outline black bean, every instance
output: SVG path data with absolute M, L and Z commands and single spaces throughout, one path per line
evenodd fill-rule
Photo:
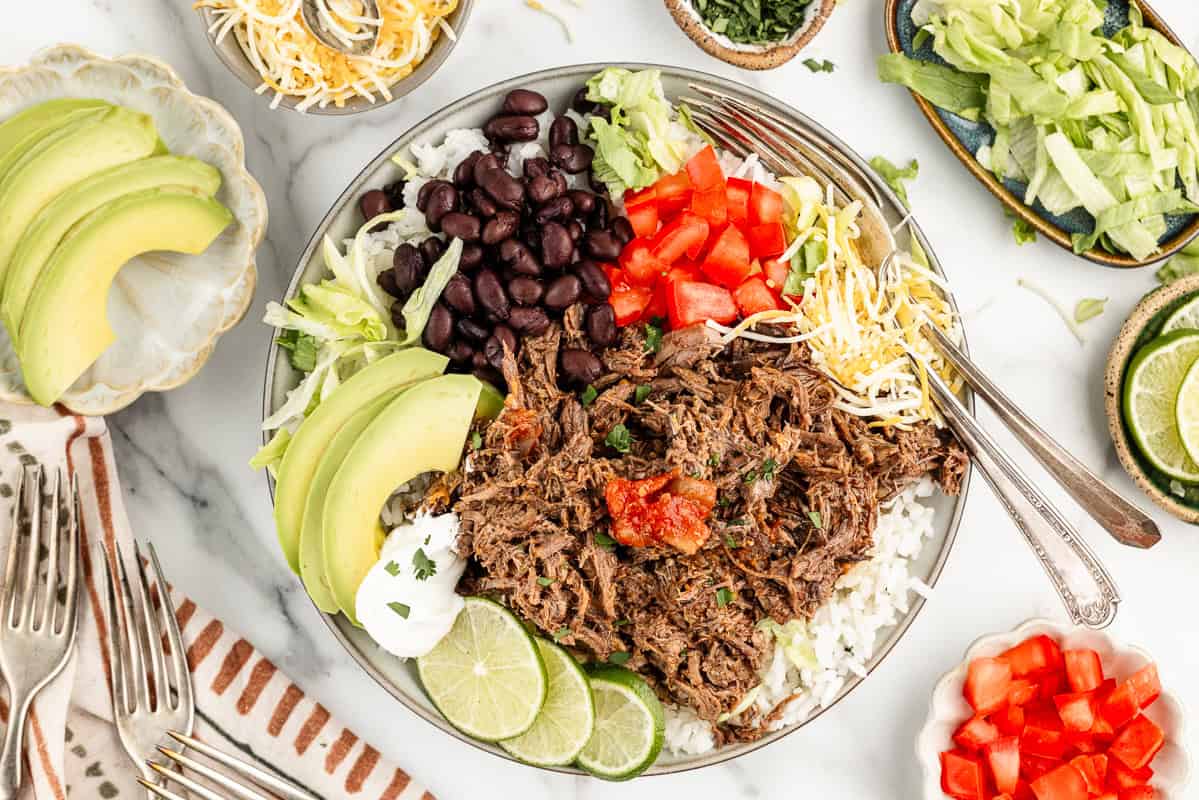
M 503 102 L 502 111 L 506 114 L 529 115 L 535 116 L 545 112 L 549 106 L 545 97 L 540 93 L 525 89 L 517 89 L 508 93 Z
M 609 194 L 608 186 L 602 181 L 598 179 L 596 175 L 592 174 L 588 176 L 588 182 L 593 192 L 602 197 L 607 197 Z
M 476 300 L 483 309 L 501 320 L 506 320 L 510 312 L 510 303 L 504 288 L 495 272 L 489 269 L 481 269 L 475 276 L 473 286 Z
M 505 162 L 500 156 L 494 153 L 487 153 L 477 160 L 473 169 L 473 174 L 475 185 L 481 185 L 481 179 L 482 175 L 486 170 L 498 168 L 502 169 Z
M 480 381 L 484 383 L 489 384 L 497 388 L 502 394 L 506 392 L 506 383 L 501 373 L 489 366 L 483 366 L 474 368 L 471 374 Z
M 447 305 L 455 311 L 464 316 L 469 316 L 475 314 L 476 306 L 471 281 L 467 276 L 458 273 L 450 278 L 443 291 L 442 298 Z
M 594 156 L 594 152 L 591 147 L 583 144 L 577 144 L 571 145 L 561 144 L 552 148 L 550 155 L 551 163 L 571 174 L 578 174 L 587 171 L 591 166 Z
M 392 323 L 399 330 L 405 330 L 406 322 L 403 312 L 403 308 L 405 304 L 405 300 L 396 300 L 391 306 L 389 310 Z
M 517 275 L 508 282 L 507 289 L 509 295 L 513 301 L 521 305 L 528 306 L 536 305 L 542 298 L 544 294 L 544 289 L 540 281 L 530 277 Z
M 552 269 L 562 269 L 570 263 L 572 255 L 573 245 L 569 233 L 563 225 L 557 222 L 552 221 L 545 224 L 541 229 L 541 242 L 542 262 L 545 267 Z
M 530 250 L 535 253 L 539 253 L 542 245 L 541 240 L 541 228 L 530 219 L 526 218 L 522 221 L 519 237 Z
M 590 230 L 584 238 L 586 255 L 600 261 L 611 262 L 616 261 L 622 251 L 622 245 L 619 239 L 611 232 L 607 230 Z
M 607 303 L 602 303 L 590 307 L 587 313 L 585 327 L 588 337 L 594 345 L 600 348 L 605 348 L 614 344 L 617 338 L 617 330 L 615 314 L 611 305 Z
M 442 353 L 446 352 L 452 340 L 454 323 L 453 316 L 447 307 L 439 303 L 432 309 L 423 334 L 423 340 L 426 347 L 435 352 Z
M 447 184 L 447 182 L 442 180 L 431 180 L 422 185 L 417 196 L 417 209 L 423 213 L 427 210 L 428 201 L 433 191 L 442 185 Z
M 571 190 L 568 195 L 572 202 L 575 214 L 581 217 L 589 215 L 594 211 L 596 204 L 596 199 L 595 195 L 584 190 Z
M 485 154 L 481 151 L 474 151 L 465 158 L 458 164 L 453 173 L 453 183 L 460 189 L 465 190 L 474 186 L 474 168 L 477 163 Z
M 516 246 L 513 252 L 513 256 L 510 262 L 512 269 L 518 274 L 536 277 L 542 275 L 543 267 L 534 252 L 523 243 L 512 240 L 507 241 L 513 241 Z
M 502 370 L 504 357 L 506 348 L 515 355 L 518 349 L 518 340 L 514 331 L 506 325 L 499 324 L 484 346 L 484 353 L 490 365 L 498 370 Z
M 467 204 L 480 215 L 485 218 L 490 218 L 495 216 L 499 210 L 495 202 L 481 189 L 475 188 L 470 190 L 467 196 Z
M 456 331 L 462 336 L 477 343 L 485 342 L 491 333 L 489 329 L 475 320 L 468 318 L 462 318 L 457 321 L 455 327 Z
M 470 363 L 475 353 L 475 349 L 469 344 L 463 341 L 455 341 L 451 346 L 446 354 L 452 362 L 458 365 L 465 365 Z
M 397 297 L 407 297 L 421 285 L 425 272 L 425 263 L 419 251 L 413 245 L 405 243 L 400 245 L 393 254 L 393 266 L 392 271 L 398 293 Z
M 566 226 L 572 241 L 577 246 L 578 243 L 582 238 L 585 232 L 585 228 L 577 219 L 573 219 L 566 223 Z
M 599 358 L 587 350 L 575 348 L 564 349 L 560 356 L 560 367 L 563 373 L 574 383 L 581 386 L 593 384 L 603 375 L 604 369 L 603 365 Z
M 581 114 L 589 114 L 594 112 L 599 104 L 588 99 L 589 90 L 587 86 L 582 86 L 572 98 L 571 108 Z
M 569 186 L 565 175 L 561 170 L 553 169 L 548 175 L 553 179 L 559 190 L 559 195 L 564 195 L 568 192 Z
M 477 242 L 481 236 L 482 224 L 478 218 L 461 212 L 449 212 L 440 221 L 441 228 L 447 236 L 460 239 L 464 242 Z
M 534 116 L 522 115 L 502 115 L 493 118 L 486 123 L 483 130 L 488 139 L 495 142 L 527 142 L 536 140 L 540 133 L 540 124 Z
M 568 197 L 560 196 L 540 207 L 534 215 L 534 222 L 543 225 L 552 220 L 564 221 L 569 219 L 573 212 L 573 205 Z
M 364 219 L 368 221 L 381 214 L 386 213 L 392 210 L 392 206 L 385 192 L 377 189 L 366 191 L 359 200 L 359 208 Z
M 575 268 L 575 272 L 579 277 L 588 296 L 598 300 L 605 300 L 610 296 L 612 289 L 609 279 L 603 270 L 593 261 L 584 259 Z
M 490 370 L 484 353 L 480 350 L 473 353 L 471 363 L 475 370 L 480 370 L 485 369 Z
M 612 232 L 621 243 L 622 245 L 626 245 L 634 239 L 636 235 L 631 223 L 626 217 L 617 217 L 611 221 L 611 228 Z
M 398 299 L 404 297 L 397 284 L 394 269 L 385 269 L 377 275 L 376 282 L 383 291 L 390 296 Z
M 545 332 L 550 326 L 550 320 L 545 311 L 538 307 L 518 306 L 511 309 L 508 324 L 521 333 L 528 336 L 538 336 Z
M 519 215 L 512 211 L 502 211 L 487 222 L 482 231 L 482 240 L 484 244 L 494 246 L 509 239 L 518 232 L 520 221 Z
M 609 223 L 609 203 L 602 197 L 597 196 L 594 209 L 591 215 L 589 227 L 599 229 L 607 228 Z
M 563 311 L 578 301 L 582 294 L 582 283 L 576 275 L 568 274 L 559 277 L 550 283 L 546 290 L 544 304 L 552 310 Z
M 551 125 L 548 137 L 549 144 L 552 148 L 562 144 L 573 145 L 578 144 L 579 140 L 578 127 L 574 120 L 567 116 L 559 116 Z
M 475 243 L 464 244 L 459 263 L 459 270 L 465 272 L 472 272 L 476 269 L 483 263 L 485 255 L 483 247 Z
M 405 204 L 403 191 L 406 185 L 406 181 L 400 180 L 384 186 L 383 190 L 387 197 L 393 210 L 403 208 Z
M 449 182 L 442 182 L 430 193 L 425 211 L 426 221 L 431 230 L 438 231 L 443 218 L 456 209 L 458 201 L 458 192 Z
M 524 190 L 523 184 L 502 168 L 492 168 L 483 171 L 479 184 L 486 192 L 499 206 L 513 210 L 520 210 L 523 204 Z
M 444 253 L 445 249 L 445 243 L 438 237 L 434 236 L 430 236 L 419 244 L 419 252 L 424 264 L 424 268 L 427 269 L 437 262 Z
M 537 158 L 526 159 L 523 164 L 523 173 L 525 178 L 531 180 L 536 177 L 550 174 L 551 166 L 548 160 L 542 157 L 535 157 Z
M 539 205 L 546 203 L 558 197 L 560 193 L 558 183 L 548 175 L 538 175 L 530 180 L 527 185 L 527 192 L 530 200 Z

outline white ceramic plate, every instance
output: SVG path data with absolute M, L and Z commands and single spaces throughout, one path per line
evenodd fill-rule
M 957 727 L 973 715 L 962 693 L 969 661 L 976 658 L 996 656 L 1030 637 L 1046 633 L 1064 649 L 1085 648 L 1098 652 L 1106 676 L 1123 680 L 1154 659 L 1145 651 L 1119 642 L 1105 632 L 1069 626 L 1041 619 L 1033 619 L 1008 632 L 985 636 L 975 641 L 968 649 L 962 662 L 939 681 L 933 691 L 928 719 L 916 740 L 916 753 L 923 772 L 922 797 L 926 800 L 948 800 L 940 786 L 940 753 L 953 747 L 952 736 Z M 1189 756 L 1185 743 L 1185 722 L 1183 708 L 1172 688 L 1172 681 L 1180 678 L 1158 664 L 1163 688 L 1160 698 L 1144 712 L 1166 735 L 1165 745 L 1151 765 L 1155 773 L 1152 785 L 1158 790 L 1160 800 L 1182 800 L 1189 775 Z
M 433 115 L 396 140 L 366 166 L 350 184 L 317 229 L 299 263 L 285 297 L 293 297 L 301 285 L 319 280 L 324 269 L 318 246 L 327 232 L 336 242 L 351 237 L 361 222 L 356 200 L 367 188 L 378 188 L 402 178 L 401 170 L 389 160 L 391 155 L 415 141 L 440 140 L 450 129 L 480 127 L 498 110 L 505 94 L 515 88 L 530 88 L 546 95 L 552 109 L 564 109 L 584 81 L 609 64 L 592 64 L 551 70 L 515 78 L 476 92 Z M 405 706 L 440 729 L 476 747 L 510 759 L 501 749 L 466 738 L 443 719 L 420 688 L 414 665 L 403 662 L 380 649 L 364 632 L 355 628 L 342 616 L 325 616 L 328 625 L 358 663 Z M 654 68 L 662 70 L 666 95 L 673 99 L 685 94 L 689 83 L 701 84 L 764 106 L 820 132 L 828 145 L 856 163 L 865 173 L 873 175 L 866 163 L 841 142 L 811 120 L 766 95 L 710 75 L 670 67 L 642 64 L 621 64 L 631 70 Z M 935 532 L 910 568 L 913 575 L 932 586 L 938 580 L 956 533 L 968 483 L 968 477 L 958 498 L 937 494 L 928 500 L 936 510 Z M 647 774 L 671 773 L 723 762 L 771 743 L 801 727 L 804 722 L 773 733 L 756 742 L 725 747 L 701 756 L 663 756 Z M 264 392 L 264 418 L 282 403 L 287 391 L 294 387 L 299 379 L 281 350 L 272 344 L 268 358 Z M 875 655 L 866 668 L 872 671 L 896 644 L 923 606 L 923 599 L 913 593 L 909 611 L 894 627 L 883 630 L 875 644 Z M 884 183 L 875 182 L 887 206 L 882 210 L 893 226 L 908 215 Z M 834 705 L 862 681 L 850 674 Z M 914 222 L 907 230 L 916 230 L 936 270 L 941 268 Z M 558 771 L 580 774 L 578 770 L 565 768 Z M 808 723 L 823 712 L 814 712 Z
M 135 56 L 107 59 L 78 46 L 62 45 L 40 52 L 27 66 L 0 70 L 0 120 L 37 103 L 60 97 L 97 98 L 151 115 L 160 135 L 172 153 L 193 156 L 220 169 L 223 184 L 215 197 L 233 212 L 235 220 L 201 255 L 149 252 L 127 263 L 116 276 L 106 310 L 117 340 L 59 401 L 73 412 L 90 415 L 110 414 L 130 404 L 144 392 L 171 389 L 192 378 L 206 361 L 220 335 L 239 321 L 249 307 L 256 281 L 255 252 L 267 228 L 267 207 L 261 188 L 245 168 L 243 135 L 231 115 L 212 100 L 191 93 L 170 67 L 149 57 Z M 7 332 L 0 330 L 0 400 L 29 403 Z

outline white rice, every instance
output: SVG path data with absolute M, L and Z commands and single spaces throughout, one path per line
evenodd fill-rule
M 743 705 L 764 716 L 795 694 L 769 729 L 773 731 L 800 722 L 833 702 L 851 676 L 864 677 L 881 633 L 910 610 L 910 591 L 926 597 L 931 589 L 910 573 L 909 566 L 933 532 L 934 509 L 919 500 L 931 496 L 935 487 L 928 477 L 908 488 L 880 510 L 871 558 L 857 565 L 838 580 L 834 593 L 809 621 L 795 620 L 783 628 L 790 637 L 790 648 L 784 649 L 784 641 L 776 636 L 773 656 L 761 673 L 761 685 L 752 690 Z M 675 755 L 699 755 L 716 748 L 710 725 L 689 708 L 665 707 L 665 748 Z

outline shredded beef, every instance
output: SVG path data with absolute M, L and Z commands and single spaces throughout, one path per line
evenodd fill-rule
M 644 335 L 635 325 L 622 330 L 622 340 L 603 355 L 609 373 L 596 383 L 597 396 L 589 405 L 558 387 L 557 354 L 577 333 L 577 311 L 567 323 L 525 343 L 517 359 L 510 355 L 503 371 L 510 390 L 504 413 L 483 431 L 483 445 L 468 454 L 468 466 L 452 488 L 463 531 L 457 546 L 470 564 L 459 591 L 497 596 L 526 619 L 585 659 L 604 661 L 616 653 L 630 654 L 626 666 L 645 677 L 665 701 L 687 705 L 715 726 L 720 739 L 754 739 L 764 734 L 767 718 L 715 725 L 755 684 L 769 652 L 769 640 L 757 624 L 768 616 L 780 623 L 809 616 L 827 600 L 844 569 L 868 556 L 880 503 L 923 475 L 932 475 L 947 493 L 957 493 L 967 458 L 952 436 L 926 423 L 909 430 L 870 427 L 864 421 L 834 408 L 834 387 L 814 368 L 804 345 L 778 346 L 738 339 L 723 351 L 704 327 L 667 333 L 657 353 L 648 353 Z M 665 547 L 627 548 L 612 543 L 603 488 L 614 477 L 641 479 L 673 470 L 714 482 L 721 498 L 709 521 L 714 535 L 694 556 Z M 618 423 L 633 436 L 628 454 L 617 453 L 604 441 Z M 639 404 L 635 395 L 638 385 L 652 388 Z

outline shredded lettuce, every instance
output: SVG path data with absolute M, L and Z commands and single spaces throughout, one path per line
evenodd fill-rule
M 870 160 L 869 164 L 883 179 L 901 200 L 906 208 L 911 208 L 907 193 L 906 182 L 917 178 L 919 170 L 918 162 L 914 159 L 910 160 L 907 166 L 901 169 L 884 157 L 876 156 Z
M 791 665 L 800 670 L 819 670 L 819 664 L 805 620 L 792 620 L 782 625 L 768 618 L 758 624 L 759 628 L 770 633 L 781 648 Z
M 292 437 L 291 431 L 285 428 L 281 428 L 274 434 L 269 442 L 259 450 L 249 462 L 249 466 L 255 470 L 266 468 L 272 476 L 276 475 L 278 467 L 282 460 Z
M 432 310 L 449 281 L 458 270 L 463 248 L 463 241 L 455 238 L 450 243 L 445 252 L 433 266 L 424 284 L 414 292 L 402 308 L 405 324 L 404 336 L 400 341 L 401 346 L 414 345 L 420 340 Z
M 1189 275 L 1199 274 L 1199 240 L 1198 238 L 1166 262 L 1156 273 L 1157 279 L 1164 285 Z

